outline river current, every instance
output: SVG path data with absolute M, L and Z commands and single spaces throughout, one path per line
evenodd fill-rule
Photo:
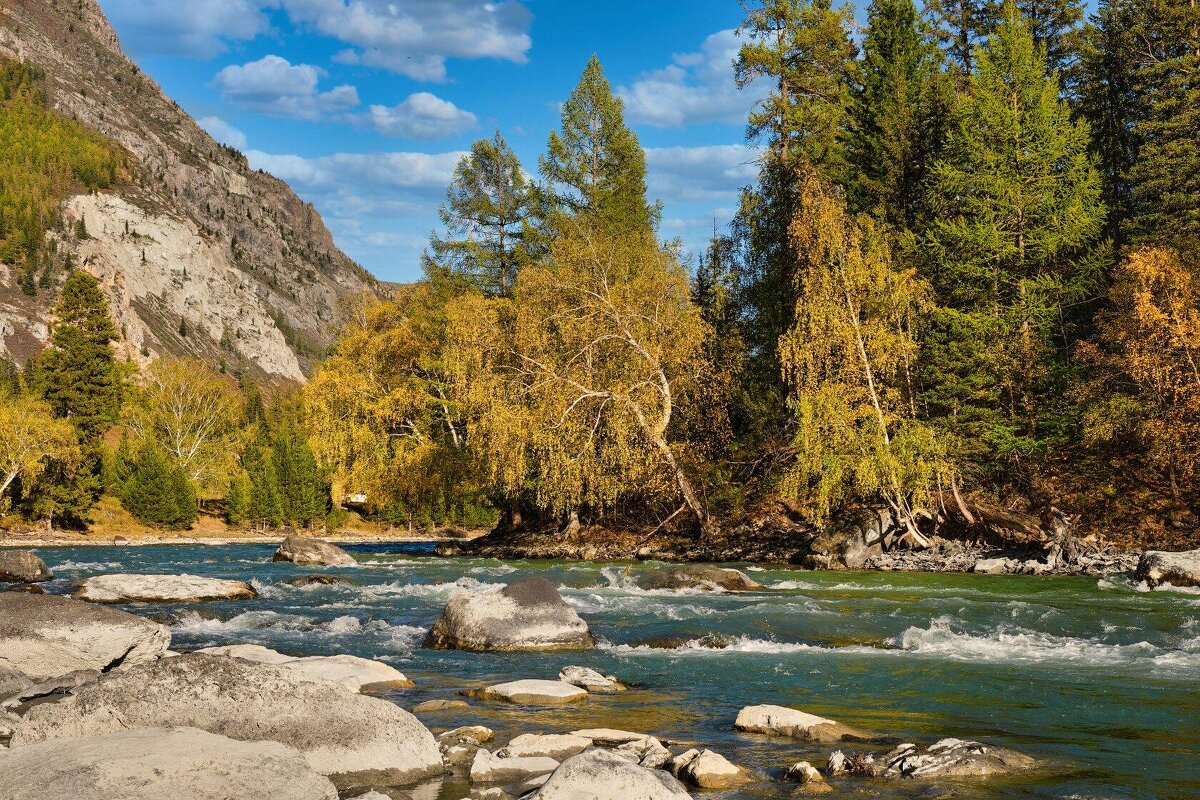
M 474 702 L 470 708 L 421 715 L 433 730 L 478 722 L 496 729 L 500 741 L 523 731 L 557 732 L 599 726 L 643 731 L 680 742 L 700 742 L 753 771 L 760 781 L 732 792 L 693 792 L 710 798 L 784 798 L 791 792 L 781 773 L 798 759 L 823 767 L 833 747 L 735 733 L 731 725 L 741 706 L 764 703 L 792 706 L 903 741 L 929 743 L 948 736 L 1002 744 L 1039 758 L 1045 767 L 1035 775 L 966 785 L 838 779 L 838 794 L 853 797 L 1086 798 L 1200 798 L 1200 591 L 1148 591 L 1128 577 L 1086 578 L 880 573 L 833 573 L 742 567 L 769 591 L 739 594 L 639 589 L 636 574 L 653 566 L 434 557 L 422 544 L 347 545 L 358 567 L 310 569 L 272 561 L 268 545 L 43 548 L 38 551 L 57 575 L 47 590 L 66 593 L 82 577 L 113 572 L 198 574 L 250 580 L 261 596 L 251 601 L 125 607 L 170 625 L 175 650 L 252 641 L 295 655 L 349 653 L 389 662 L 417 682 L 417 688 L 387 695 L 405 708 L 432 698 L 456 699 L 460 690 L 517 678 L 555 678 L 560 667 L 577 663 L 616 675 L 636 688 L 620 695 L 594 695 L 578 706 L 538 709 Z M 593 652 L 554 654 L 479 654 L 423 650 L 420 642 L 454 591 L 487 589 L 535 574 L 546 576 L 590 624 L 601 645 Z M 462 779 L 449 778 L 416 791 L 418 800 L 458 800 L 469 791 Z M 352 585 L 293 587 L 285 579 L 314 571 L 340 574 Z M 891 745 L 848 748 L 881 752 Z

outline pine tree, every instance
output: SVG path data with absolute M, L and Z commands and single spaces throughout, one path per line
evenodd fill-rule
M 84 445 L 96 442 L 102 433 L 117 420 L 122 398 L 122 373 L 109 343 L 118 337 L 108 310 L 108 305 L 96 279 L 86 272 L 76 271 L 67 279 L 54 309 L 49 348 L 37 357 L 33 372 L 36 378 L 33 388 L 44 396 L 59 417 L 69 419 L 76 428 Z
M 974 73 L 974 56 L 976 47 L 986 41 L 989 26 L 989 5 L 987 0 L 928 0 L 924 7 L 926 16 L 931 24 L 935 37 L 945 51 L 947 63 L 950 69 L 962 82 Z
M 543 201 L 550 216 L 560 213 L 576 216 L 586 215 L 635 228 L 656 226 L 661 211 L 646 202 L 645 155 L 636 136 L 624 123 L 622 101 L 612 91 L 597 57 L 593 54 L 576 87 L 562 107 L 560 131 L 553 131 L 548 139 L 547 152 L 539 161 L 540 172 L 547 184 L 547 193 Z
M 929 338 L 926 401 L 934 415 L 960 433 L 963 454 L 968 447 L 1021 459 L 1033 453 L 1051 432 L 1053 409 L 1060 397 L 1063 365 L 1072 340 L 1068 305 L 1093 296 L 1106 248 L 1097 242 L 1104 216 L 1099 177 L 1089 157 L 1087 123 L 1073 120 L 1053 75 L 1048 75 L 1028 30 L 1014 12 L 1002 22 L 979 55 L 977 70 L 960 102 L 947 143 L 946 157 L 935 165 L 933 203 L 937 218 L 924 242 L 924 254 L 933 260 L 930 271 L 944 308 L 936 314 Z
M 1043 51 L 1048 72 L 1058 71 L 1064 77 L 1077 56 L 1079 44 L 1078 38 L 1079 28 L 1083 20 L 1083 2 L 1079 0 L 994 0 L 989 12 L 991 18 L 997 23 L 1005 18 L 1007 6 L 1012 5 L 1020 15 L 1029 29 L 1035 46 Z
M 862 44 L 863 54 L 853 95 L 849 152 L 854 171 L 849 194 L 855 209 L 870 212 L 899 231 L 913 227 L 919 210 L 928 174 L 942 147 L 947 119 L 952 102 L 951 89 L 940 73 L 941 51 L 927 39 L 913 0 L 873 0 L 867 11 L 868 28 Z
M 258 445 L 251 445 L 243 455 L 243 461 L 248 478 L 249 486 L 248 501 L 246 505 L 246 516 L 248 521 L 258 527 L 275 528 L 282 524 L 284 513 L 278 477 L 274 462 L 269 451 Z
M 174 462 L 155 446 L 151 445 L 143 448 L 134 463 L 131 472 L 121 486 L 120 499 L 123 507 L 142 523 L 169 529 L 183 529 L 188 527 L 199 517 L 195 491 L 181 466 Z
M 439 213 L 447 238 L 433 236 L 430 243 L 432 252 L 423 259 L 427 276 L 447 278 L 456 284 L 478 289 L 490 296 L 508 297 L 514 285 L 517 271 L 532 260 L 531 247 L 534 201 L 531 188 L 517 157 L 497 130 L 492 139 L 475 141 L 469 154 L 460 160 Z
M 323 519 L 327 509 L 327 492 L 310 445 L 305 435 L 294 422 L 282 426 L 274 441 L 273 452 L 274 468 L 278 481 L 282 520 L 300 527 L 308 527 Z
M 243 525 L 249 520 L 251 487 L 250 480 L 246 472 L 242 469 L 230 480 L 230 486 L 225 505 L 225 521 L 231 526 L 238 527 Z
M 1137 159 L 1130 171 L 1133 211 L 1130 227 L 1134 241 L 1150 243 L 1200 239 L 1200 126 L 1200 6 L 1193 0 L 1132 0 L 1138 61 L 1132 86 L 1144 104 L 1144 114 L 1133 122 L 1139 148 Z

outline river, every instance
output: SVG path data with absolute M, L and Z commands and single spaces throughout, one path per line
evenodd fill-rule
M 922 784 L 839 779 L 838 793 L 854 797 L 1087 798 L 1200 798 L 1200 591 L 1147 591 L 1127 577 L 1087 578 L 880 573 L 826 573 L 743 566 L 768 592 L 737 594 L 641 590 L 634 579 L 647 565 L 442 559 L 420 544 L 347 545 L 360 564 L 351 568 L 320 568 L 351 580 L 352 585 L 292 587 L 284 579 L 314 570 L 271 561 L 269 545 L 40 548 L 38 552 L 56 573 L 48 591 L 67 592 L 80 577 L 113 572 L 181 572 L 250 580 L 261 594 L 255 601 L 127 607 L 171 625 L 176 650 L 239 642 L 257 642 L 294 655 L 349 653 L 388 661 L 417 682 L 418 688 L 388 695 L 405 708 L 427 699 L 454 698 L 459 690 L 516 678 L 552 678 L 567 664 L 589 665 L 635 685 L 634 690 L 563 708 L 534 709 L 473 702 L 472 708 L 424 714 L 431 729 L 482 722 L 504 737 L 527 731 L 554 732 L 601 726 L 645 731 L 675 740 L 700 742 L 755 772 L 760 782 L 733 792 L 694 792 L 709 798 L 786 798 L 782 769 L 803 758 L 822 768 L 832 748 L 735 733 L 731 726 L 739 708 L 759 702 L 793 706 L 901 740 L 928 743 L 944 737 L 972 738 L 1012 747 L 1041 759 L 1046 767 L 1036 775 L 975 785 L 955 793 Z M 449 596 L 457 590 L 487 588 L 534 574 L 545 575 L 590 624 L 601 644 L 594 652 L 558 654 L 478 654 L 423 650 L 419 644 Z M 458 800 L 469 791 L 464 781 L 451 778 L 413 794 L 420 800 Z

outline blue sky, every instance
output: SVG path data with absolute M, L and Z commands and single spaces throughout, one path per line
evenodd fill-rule
M 419 255 L 437 221 L 437 209 L 457 159 L 472 141 L 500 129 L 532 173 L 558 116 L 558 104 L 567 96 L 593 51 L 599 55 L 612 84 L 625 97 L 627 119 L 647 149 L 649 194 L 665 203 L 663 238 L 682 237 L 686 249 L 697 253 L 711 232 L 714 216 L 724 225 L 736 205 L 738 189 L 754 177 L 754 151 L 744 144 L 744 116 L 756 96 L 735 90 L 730 62 L 737 46 L 733 33 L 741 14 L 737 0 L 589 0 L 100 0 L 129 54 L 211 133 L 246 153 L 252 164 L 286 180 L 321 212 L 342 249 L 384 280 L 410 280 L 420 276 Z

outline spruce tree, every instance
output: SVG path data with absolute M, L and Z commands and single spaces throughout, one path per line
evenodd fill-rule
M 952 104 L 952 90 L 940 71 L 941 53 L 927 37 L 913 0 L 873 0 L 867 11 L 868 28 L 862 44 L 863 53 L 854 90 L 848 150 L 854 173 L 850 186 L 850 198 L 855 210 L 868 212 L 900 231 L 913 227 L 924 195 L 924 184 L 943 143 L 947 118 Z
M 120 499 L 123 507 L 142 523 L 169 529 L 181 529 L 189 527 L 197 518 L 198 510 L 195 490 L 181 467 L 155 446 L 149 445 L 141 450 L 121 488 Z
M 490 296 L 509 297 L 519 269 L 532 260 L 530 239 L 534 204 L 532 189 L 517 157 L 497 130 L 492 139 L 475 141 L 469 154 L 459 161 L 439 214 L 446 231 L 445 237 L 433 236 L 430 243 L 431 252 L 423 258 L 426 274 L 433 278 L 445 278 L 456 284 L 478 289 Z
M 284 514 L 278 475 L 273 458 L 268 450 L 258 445 L 251 445 L 243 455 L 243 462 L 248 476 L 249 490 L 246 511 L 247 521 L 258 527 L 276 528 L 283 522 Z
M 323 519 L 327 508 L 327 492 L 310 445 L 307 438 L 297 425 L 285 425 L 276 436 L 273 449 L 274 468 L 278 481 L 282 520 L 300 527 L 308 527 Z
M 1054 76 L 1046 73 L 1044 62 L 1027 28 L 1015 13 L 1009 13 L 979 55 L 976 73 L 958 107 L 944 159 L 935 165 L 932 203 L 938 216 L 924 242 L 924 253 L 932 258 L 931 275 L 943 306 L 929 335 L 926 401 L 933 414 L 958 431 L 964 446 L 1017 458 L 1028 457 L 1053 430 L 1053 407 L 1061 395 L 1063 364 L 1072 340 L 1068 308 L 1094 294 L 1104 247 L 1096 247 L 1104 216 L 1099 177 L 1088 152 L 1087 123 L 1073 120 Z
M 69 419 L 78 431 L 81 442 L 86 445 L 96 442 L 106 429 L 116 422 L 122 399 L 122 373 L 109 343 L 117 338 L 117 332 L 109 313 L 107 302 L 96 278 L 83 271 L 76 271 L 69 276 L 54 308 L 49 348 L 37 357 L 33 372 L 36 376 L 34 389 L 44 396 L 59 417 Z
M 1006 15 L 1008 6 L 1012 5 L 1022 18 L 1029 29 L 1035 46 L 1043 51 L 1048 72 L 1058 71 L 1064 75 L 1077 56 L 1079 45 L 1078 36 L 1083 17 L 1084 3 L 1079 0 L 995 0 L 990 9 L 990 14 L 995 23 L 1002 21 Z
M 231 526 L 237 527 L 245 524 L 249 519 L 249 509 L 251 490 L 249 477 L 244 470 L 240 470 L 231 480 L 230 486 L 225 505 L 225 521 Z
M 962 82 L 974 73 L 974 55 L 976 48 L 986 40 L 989 27 L 990 6 L 986 0 L 928 0 L 924 6 L 925 13 L 931 25 L 935 37 L 945 52 L 950 71 Z
M 575 217 L 586 216 L 635 229 L 657 225 L 660 209 L 646 202 L 645 155 L 636 136 L 624 123 L 622 100 L 613 93 L 598 58 L 593 54 L 576 87 L 562 107 L 560 131 L 550 133 L 546 153 L 539 161 L 540 171 L 548 186 L 543 202 L 550 217 L 562 212 Z

